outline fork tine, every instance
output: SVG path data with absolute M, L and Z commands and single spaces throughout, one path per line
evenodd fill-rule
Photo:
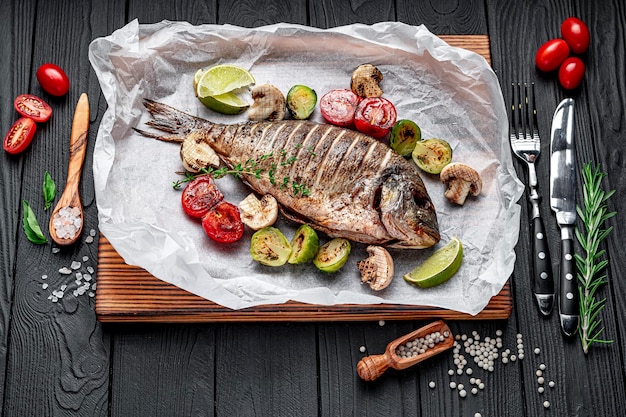
M 533 126 L 532 130 L 533 138 L 537 137 L 537 141 L 538 139 L 538 125 L 537 110 L 535 96 L 535 86 L 534 81 L 532 84 L 531 82 L 532 104 L 532 120 Z

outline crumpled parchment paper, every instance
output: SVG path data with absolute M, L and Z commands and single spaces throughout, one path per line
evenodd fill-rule
M 106 37 L 95 39 L 89 47 L 89 57 L 109 106 L 98 130 L 93 165 L 100 229 L 126 262 L 146 269 L 156 277 L 229 308 L 236 309 L 291 300 L 322 305 L 387 303 L 434 306 L 476 315 L 503 286 L 513 269 L 520 222 L 517 201 L 524 190 L 513 169 L 508 142 L 508 122 L 498 80 L 485 60 L 475 53 L 449 46 L 422 26 L 414 27 L 399 23 L 358 24 L 324 30 L 289 24 L 279 24 L 251 29 L 225 25 L 200 25 L 168 21 L 146 25 L 133 21 Z M 376 293 L 361 283 L 356 263 L 367 256 L 364 245 L 355 244 L 347 264 L 336 274 L 319 273 L 312 264 L 269 268 L 252 261 L 249 254 L 250 230 L 235 244 L 223 245 L 212 242 L 204 233 L 199 223 L 183 215 L 179 192 L 171 187 L 182 168 L 178 145 L 145 138 L 132 131 L 133 127 L 144 128 L 149 117 L 142 104 L 144 97 L 160 101 L 197 116 L 228 124 L 246 120 L 246 115 L 223 116 L 206 109 L 194 96 L 192 79 L 196 70 L 224 62 L 250 69 L 258 84 L 271 83 L 286 93 L 293 84 L 305 84 L 315 89 L 319 97 L 333 88 L 349 88 L 350 76 L 356 65 L 368 62 L 377 66 L 385 76 L 382 85 L 386 97 L 396 104 L 399 118 L 414 119 L 422 129 L 423 138 L 437 137 L 447 140 L 453 148 L 453 160 L 469 164 L 479 172 L 485 185 L 479 198 L 469 198 L 463 207 L 451 205 L 443 196 L 444 188 L 437 176 L 421 175 L 437 210 L 442 240 L 435 248 L 424 250 L 391 250 L 396 270 L 394 282 L 386 289 Z M 444 285 L 426 290 L 408 284 L 401 277 L 455 235 L 464 244 L 464 261 L 458 273 Z M 250 190 L 231 176 L 217 181 L 227 200 L 237 204 Z M 290 240 L 297 226 L 281 219 L 277 224 Z M 323 122 L 318 108 L 311 119 Z

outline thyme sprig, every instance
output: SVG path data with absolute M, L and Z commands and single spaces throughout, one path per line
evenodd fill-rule
M 576 229 L 576 236 L 584 255 L 576 254 L 577 277 L 580 283 L 579 289 L 580 297 L 580 310 L 579 333 L 585 355 L 593 344 L 608 344 L 614 341 L 604 339 L 602 335 L 603 330 L 600 314 L 606 303 L 606 298 L 599 298 L 598 292 L 601 287 L 608 282 L 605 270 L 608 265 L 605 250 L 600 248 L 600 243 L 612 232 L 613 227 L 604 228 L 605 221 L 616 215 L 615 211 L 609 212 L 606 202 L 614 194 L 615 190 L 604 192 L 601 183 L 606 174 L 600 171 L 599 166 L 589 163 L 584 165 L 582 173 L 583 181 L 583 207 L 577 206 L 577 213 L 582 222 L 584 230 Z
M 195 179 L 201 176 L 209 175 L 216 179 L 222 178 L 230 174 L 239 180 L 243 174 L 254 176 L 257 180 L 266 174 L 271 184 L 277 185 L 282 190 L 291 187 L 294 196 L 306 196 L 310 195 L 310 190 L 304 185 L 291 180 L 289 177 L 285 177 L 278 183 L 275 177 L 275 172 L 278 167 L 276 163 L 271 163 L 267 170 L 261 163 L 261 162 L 274 158 L 274 154 L 266 154 L 257 159 L 249 159 L 244 163 L 235 164 L 232 168 L 225 166 L 218 168 L 210 167 L 202 170 L 198 173 L 194 174 L 187 172 L 183 173 L 185 178 L 173 182 L 173 188 L 179 190 L 182 185 Z M 294 164 L 298 158 L 294 156 L 290 156 L 280 163 L 280 166 L 286 166 Z M 280 152 L 280 157 L 286 157 L 286 150 Z

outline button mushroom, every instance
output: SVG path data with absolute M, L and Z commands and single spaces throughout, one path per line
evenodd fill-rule
M 270 84 L 262 84 L 254 87 L 251 92 L 252 99 L 254 100 L 248 111 L 248 116 L 250 120 L 257 121 L 267 120 L 272 121 L 278 121 L 283 120 L 286 112 L 286 101 L 282 92 L 276 87 Z
M 392 281 L 394 274 L 394 266 L 392 257 L 383 247 L 370 245 L 366 249 L 369 254 L 369 257 L 356 263 L 361 275 L 361 283 L 369 283 L 371 289 L 378 291 L 387 287 Z
M 260 200 L 253 194 L 249 194 L 245 199 L 240 202 L 238 206 L 241 213 L 241 219 L 244 224 L 254 230 L 259 230 L 265 227 L 273 225 L 276 222 L 278 214 L 278 205 L 276 200 L 272 195 L 268 194 L 264 195 Z
M 448 187 L 444 194 L 448 200 L 459 205 L 463 205 L 468 195 L 477 196 L 481 193 L 482 187 L 482 181 L 477 171 L 465 164 L 456 162 L 448 164 L 444 167 L 440 174 L 440 180 Z

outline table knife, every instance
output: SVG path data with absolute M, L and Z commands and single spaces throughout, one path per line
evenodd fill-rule
M 554 114 L 551 131 L 550 186 L 550 205 L 556 215 L 556 219 L 561 231 L 561 247 L 559 303 L 559 310 L 561 329 L 565 335 L 570 336 L 577 331 L 579 319 L 579 296 L 575 270 L 574 247 L 574 226 L 576 219 L 576 181 L 574 135 L 574 100 L 568 97 L 558 105 Z

